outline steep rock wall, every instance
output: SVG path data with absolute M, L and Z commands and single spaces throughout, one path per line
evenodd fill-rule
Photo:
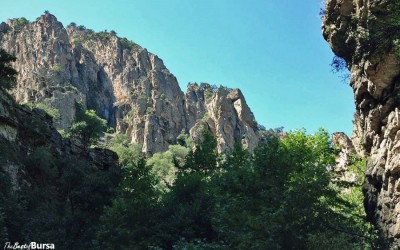
M 27 106 L 17 104 L 12 97 L 0 90 L 0 170 L 5 170 L 10 174 L 14 188 L 17 189 L 21 182 L 28 182 L 24 179 L 20 179 L 24 170 L 22 166 L 27 164 L 26 160 L 33 151 L 39 148 L 46 148 L 53 155 L 55 159 L 59 160 L 73 157 L 82 161 L 90 164 L 102 170 L 106 170 L 118 167 L 118 157 L 115 152 L 101 148 L 85 148 L 80 141 L 75 139 L 67 140 L 63 140 L 61 136 L 54 127 L 50 116 L 41 109 L 32 109 Z
M 107 120 L 109 125 L 115 128 L 117 133 L 125 133 L 131 137 L 132 142 L 143 145 L 142 151 L 149 154 L 166 150 L 170 144 L 175 144 L 177 135 L 190 132 L 193 137 L 197 135 L 193 127 L 199 128 L 201 121 L 207 120 L 208 127 L 217 137 L 219 151 L 230 150 L 235 141 L 240 141 L 247 147 L 252 148 L 258 143 L 258 129 L 253 115 L 240 91 L 223 88 L 210 92 L 208 88 L 193 89 L 194 84 L 190 84 L 186 96 L 180 89 L 177 80 L 168 70 L 161 59 L 136 44 L 118 36 L 113 32 L 95 32 L 82 26 L 70 25 L 66 28 L 51 14 L 45 14 L 33 22 L 21 22 L 21 19 L 12 19 L 0 25 L 0 46 L 17 57 L 14 67 L 19 71 L 17 88 L 12 92 L 18 102 L 38 102 L 60 111 L 60 117 L 54 121 L 57 129 L 67 129 L 75 118 L 75 102 L 82 103 L 87 109 L 95 109 L 98 115 Z M 205 94 L 210 95 L 205 99 Z
M 396 56 L 395 31 L 400 29 L 392 21 L 390 12 L 398 16 L 398 13 L 393 13 L 395 1 L 379 0 L 328 0 L 326 4 L 326 11 L 323 21 L 323 35 L 330 45 L 334 53 L 345 60 L 351 73 L 350 84 L 353 89 L 356 107 L 354 122 L 353 142 L 358 153 L 368 156 L 366 175 L 365 191 L 366 199 L 365 203 L 368 218 L 378 226 L 383 234 L 395 245 L 400 245 L 400 181 L 400 124 L 399 119 L 400 97 L 400 64 Z

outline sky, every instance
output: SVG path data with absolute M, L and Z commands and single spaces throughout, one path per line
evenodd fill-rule
M 76 0 L 13 0 L 2 4 L 0 11 L 0 20 L 5 21 L 10 18 L 24 17 L 32 21 L 48 10 L 65 26 L 73 22 L 96 31 L 113 30 L 119 35 L 135 42 L 161 58 L 171 73 L 175 75 L 184 93 L 189 82 L 207 83 L 241 89 L 258 122 L 268 128 L 284 127 L 286 131 L 304 128 L 311 134 L 322 127 L 331 133 L 341 131 L 351 135 L 354 108 L 353 93 L 351 87 L 332 71 L 330 64 L 333 57 L 330 47 L 322 37 L 320 11 L 324 0 L 200 0 Z

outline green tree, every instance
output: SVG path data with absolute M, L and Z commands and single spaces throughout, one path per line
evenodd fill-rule
M 217 166 L 218 155 L 216 150 L 217 142 L 213 135 L 208 131 L 203 131 L 203 139 L 201 143 L 196 144 L 195 149 L 189 152 L 185 160 L 185 164 L 181 167 L 181 171 L 194 171 L 207 173 L 215 170 Z
M 116 194 L 116 188 L 120 180 L 120 172 L 118 167 L 111 167 L 106 170 L 102 170 L 84 160 L 65 155 L 61 158 L 58 153 L 50 147 L 31 147 L 29 155 L 23 152 L 13 151 L 21 159 L 17 168 L 5 161 L 0 161 L 0 240 L 6 239 L 11 242 L 29 242 L 33 241 L 54 243 L 58 249 L 92 249 L 96 231 L 99 227 L 99 218 L 103 211 L 104 206 L 111 206 L 111 200 Z M 3 171 L 3 167 L 7 167 L 11 170 L 16 171 L 17 175 L 13 177 L 7 171 Z M 0 156 L 5 152 L 1 149 Z
M 16 79 L 17 71 L 10 66 L 11 62 L 14 62 L 17 58 L 7 53 L 4 49 L 0 49 L 0 89 L 7 90 L 9 90 L 16 86 Z
M 168 192 L 170 187 L 174 182 L 176 178 L 176 174 L 178 170 L 177 166 L 183 165 L 185 162 L 185 158 L 188 154 L 190 149 L 187 148 L 180 145 L 170 145 L 166 152 L 160 152 L 155 154 L 147 160 L 147 165 L 151 166 L 151 170 L 153 174 L 158 180 L 157 188 L 163 192 Z
M 314 135 L 307 135 L 304 130 L 288 133 L 282 141 L 277 137 L 271 137 L 255 151 L 253 157 L 249 157 L 238 147 L 231 156 L 227 158 L 226 170 L 215 176 L 213 181 L 217 187 L 215 195 L 215 208 L 212 218 L 214 228 L 218 234 L 218 238 L 233 248 L 268 249 L 313 249 L 318 246 L 318 239 L 325 240 L 325 247 L 330 248 L 338 246 L 354 249 L 363 249 L 374 248 L 371 244 L 374 240 L 359 223 L 360 217 L 354 216 L 352 212 L 357 208 L 341 196 L 340 189 L 332 183 L 332 173 L 327 166 L 334 164 L 335 152 L 331 147 L 328 133 L 322 129 Z
M 71 126 L 68 132 L 68 136 L 77 137 L 81 139 L 85 146 L 96 144 L 106 127 L 106 121 L 97 116 L 96 112 L 93 110 L 83 110 L 81 105 L 77 105 L 77 109 L 75 122 Z
M 151 239 L 155 236 L 154 227 L 157 223 L 154 219 L 157 209 L 157 201 L 159 194 L 155 188 L 156 181 L 151 172 L 150 167 L 146 165 L 146 161 L 131 144 L 129 147 L 119 146 L 117 150 L 121 167 L 123 179 L 119 188 L 119 194 L 113 201 L 112 205 L 107 208 L 101 219 L 102 225 L 97 233 L 98 245 L 98 249 L 145 249 L 155 241 Z
M 210 132 L 206 131 L 203 135 L 203 140 L 195 146 L 194 150 L 188 153 L 182 166 L 178 166 L 177 176 L 169 192 L 164 195 L 161 208 L 157 216 L 159 223 L 156 230 L 158 236 L 156 243 L 164 249 L 170 249 L 177 245 L 184 244 L 187 240 L 189 245 L 191 241 L 203 239 L 209 241 L 213 241 L 216 235 L 212 225 L 212 216 L 214 208 L 214 200 L 213 183 L 210 182 L 210 178 L 215 172 L 217 165 L 218 155 L 216 151 L 216 140 Z
M 163 198 L 162 205 L 157 215 L 158 224 L 155 230 L 156 235 L 155 239 L 155 244 L 163 249 L 171 249 L 183 239 L 190 241 L 198 240 L 202 239 L 211 242 L 217 237 L 212 224 L 212 218 L 214 207 L 214 192 L 211 184 L 206 178 L 205 173 L 199 172 L 193 172 L 179 175 L 171 189 Z
M 240 144 L 236 144 L 232 152 L 225 157 L 222 163 L 216 151 L 215 139 L 209 134 L 204 136 L 204 140 L 196 145 L 194 150 L 187 155 L 183 163 L 178 165 L 175 181 L 171 183 L 167 191 L 159 193 L 155 187 L 157 180 L 151 171 L 150 166 L 158 165 L 162 169 L 171 167 L 171 152 L 156 155 L 152 160 L 152 164 L 145 164 L 139 153 L 132 151 L 129 144 L 124 143 L 116 148 L 119 153 L 122 166 L 126 166 L 119 196 L 107 210 L 102 219 L 103 224 L 98 234 L 99 249 L 149 248 L 160 249 L 322 249 L 375 249 L 378 245 L 370 227 L 362 217 L 361 209 L 360 189 L 351 198 L 343 196 L 343 188 L 334 182 L 331 168 L 337 152 L 332 148 L 328 133 L 322 129 L 313 135 L 309 135 L 302 129 L 284 135 L 282 140 L 279 134 L 272 134 L 252 153 L 242 148 Z M 168 161 L 163 161 L 163 156 L 168 157 Z
M 106 206 L 111 206 L 113 198 L 117 196 L 118 190 L 118 186 L 121 182 L 122 172 L 118 167 L 113 167 L 106 170 L 101 170 L 96 167 L 76 158 L 69 158 L 58 163 L 64 168 L 58 189 L 64 198 L 63 201 L 63 213 L 61 218 L 65 221 L 64 229 L 65 239 L 62 245 L 67 249 L 93 249 L 96 236 L 98 230 L 101 225 L 100 218 L 103 213 Z

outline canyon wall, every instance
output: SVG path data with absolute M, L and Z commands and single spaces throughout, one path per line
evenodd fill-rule
M 400 124 L 399 119 L 400 97 L 400 72 L 398 40 L 400 27 L 397 17 L 400 5 L 397 0 L 327 0 L 323 21 L 323 35 L 337 56 L 334 66 L 338 68 L 347 66 L 350 71 L 350 84 L 353 89 L 356 107 L 354 122 L 353 142 L 358 153 L 368 157 L 364 190 L 366 198 L 365 205 L 368 218 L 376 224 L 383 235 L 395 246 L 400 245 Z

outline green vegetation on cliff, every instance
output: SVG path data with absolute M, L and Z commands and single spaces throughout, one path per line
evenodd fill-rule
M 84 110 L 82 105 L 76 103 L 76 119 L 72 124 L 68 131 L 64 132 L 66 137 L 74 137 L 80 139 L 85 146 L 98 144 L 97 143 L 100 137 L 106 128 L 106 121 L 97 116 L 95 110 Z

